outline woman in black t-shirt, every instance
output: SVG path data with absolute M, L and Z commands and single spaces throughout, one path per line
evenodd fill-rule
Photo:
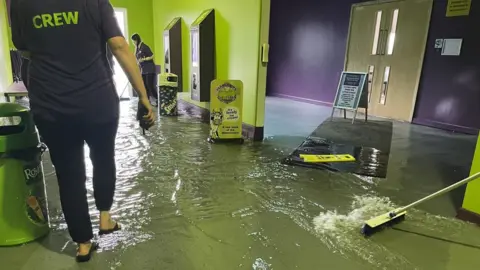
M 157 90 L 156 83 L 156 67 L 154 61 L 154 55 L 150 47 L 143 42 L 139 34 L 134 34 L 131 38 L 134 43 L 136 47 L 136 50 L 135 54 L 141 70 L 144 83 L 149 95 L 149 97 L 154 99 L 157 106 L 158 100 Z

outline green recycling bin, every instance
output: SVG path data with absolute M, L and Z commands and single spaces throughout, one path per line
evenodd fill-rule
M 162 116 L 178 116 L 177 104 L 178 82 L 178 76 L 174 74 L 170 73 L 160 73 L 159 96 L 158 94 L 159 100 L 159 114 Z
M 9 246 L 22 244 L 32 241 L 48 234 L 49 227 L 45 184 L 41 159 L 45 148 L 39 141 L 39 137 L 28 109 L 14 103 L 0 103 L 0 229 L 0 246 Z

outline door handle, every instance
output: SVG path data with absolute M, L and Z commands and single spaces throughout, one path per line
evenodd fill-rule
M 261 48 L 262 52 L 261 53 L 261 58 L 262 64 L 267 64 L 269 61 L 269 45 L 268 43 L 264 43 Z

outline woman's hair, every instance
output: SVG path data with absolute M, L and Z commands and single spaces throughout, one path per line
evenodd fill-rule
M 132 35 L 131 38 L 132 40 L 137 42 L 138 43 L 142 42 L 141 41 L 141 38 L 139 34 L 136 33 Z

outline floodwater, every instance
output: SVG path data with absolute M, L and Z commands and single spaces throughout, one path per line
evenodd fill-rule
M 425 186 L 418 178 L 410 181 L 385 180 L 283 165 L 279 162 L 292 150 L 288 145 L 289 138 L 270 137 L 261 144 L 247 143 L 243 145 L 212 145 L 207 142 L 208 126 L 197 120 L 184 116 L 160 119 L 157 125 L 143 137 L 135 120 L 135 103 L 122 102 L 122 115 L 117 141 L 117 188 L 113 214 L 123 225 L 122 231 L 99 239 L 101 247 L 90 263 L 79 265 L 74 262 L 75 245 L 69 241 L 59 204 L 55 175 L 47 154 L 44 162 L 52 232 L 47 238 L 20 247 L 0 248 L 1 269 L 136 269 L 226 270 L 231 269 L 274 270 L 315 269 L 480 269 L 480 230 L 475 226 L 437 214 L 452 215 L 450 198 L 437 199 L 433 204 L 409 213 L 406 221 L 393 229 L 383 231 L 366 240 L 359 232 L 364 220 L 387 211 L 401 203 L 408 203 L 443 186 L 432 180 Z M 99 216 L 94 206 L 91 179 L 92 171 L 91 164 L 88 168 L 88 187 L 92 218 L 96 224 Z M 390 166 L 398 164 L 399 157 L 393 157 Z M 404 170 L 396 168 L 392 174 L 401 174 Z

